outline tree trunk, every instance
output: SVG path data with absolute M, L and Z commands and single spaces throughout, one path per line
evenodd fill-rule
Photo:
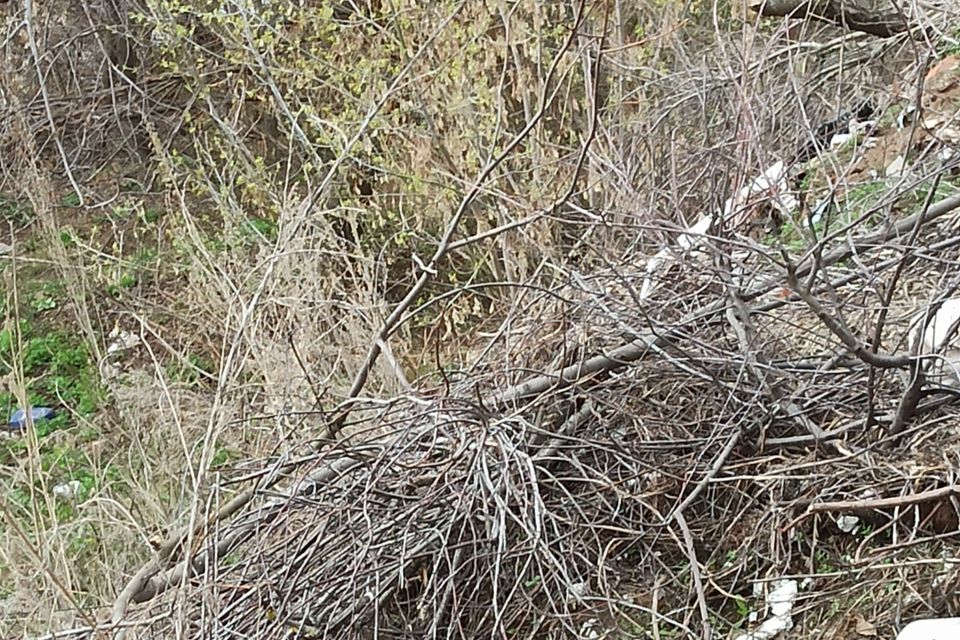
M 866 33 L 879 37 L 890 37 L 907 31 L 909 27 L 902 12 L 882 12 L 870 10 L 845 0 L 749 0 L 749 8 L 763 17 L 811 18 L 830 23 L 852 30 Z

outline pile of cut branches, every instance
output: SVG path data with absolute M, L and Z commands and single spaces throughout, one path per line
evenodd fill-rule
M 114 623 L 135 626 L 137 637 L 354 637 L 565 637 L 625 633 L 726 633 L 745 624 L 743 606 L 761 606 L 755 586 L 786 576 L 806 579 L 800 623 L 811 630 L 867 617 L 877 626 L 894 624 L 894 610 L 924 612 L 953 570 L 941 558 L 957 519 L 952 506 L 956 412 L 946 395 L 931 395 L 912 409 L 901 432 L 891 430 L 903 385 L 894 373 L 900 356 L 850 348 L 845 318 L 878 325 L 884 287 L 863 285 L 920 275 L 957 257 L 960 238 L 938 223 L 960 205 L 960 196 L 927 205 L 891 227 L 855 237 L 787 265 L 784 275 L 745 291 L 724 280 L 722 269 L 681 265 L 715 283 L 687 289 L 686 304 L 712 290 L 715 296 L 679 318 L 657 314 L 657 300 L 631 308 L 629 286 L 585 288 L 581 278 L 528 305 L 529 316 L 499 334 L 524 338 L 499 347 L 518 363 L 513 373 L 487 367 L 432 395 L 354 406 L 340 443 L 265 473 L 258 486 L 197 532 L 188 545 L 168 548 L 167 564 L 140 574 L 117 603 Z M 521 332 L 522 321 L 567 317 L 570 326 L 594 325 L 592 340 L 571 345 L 571 336 L 538 320 Z M 577 359 L 552 373 L 507 386 L 508 380 L 563 352 Z M 896 322 L 883 335 L 882 344 L 904 344 L 905 322 Z M 911 249 L 924 259 L 905 260 L 904 232 L 913 229 Z M 780 348 L 805 342 L 802 359 Z M 782 295 L 783 278 L 795 289 Z

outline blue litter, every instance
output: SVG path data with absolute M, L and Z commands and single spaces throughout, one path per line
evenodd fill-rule
M 33 407 L 30 413 L 34 423 L 48 420 L 54 417 L 55 413 L 53 409 L 46 407 Z M 27 417 L 26 413 L 23 409 L 19 409 L 11 415 L 8 424 L 8 428 L 21 429 L 27 427 Z

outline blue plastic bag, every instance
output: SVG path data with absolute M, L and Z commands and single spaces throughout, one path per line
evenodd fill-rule
M 18 409 L 11 416 L 8 422 L 8 428 L 12 429 L 21 430 L 27 426 L 27 413 L 22 409 Z M 47 407 L 33 407 L 30 413 L 34 423 L 41 422 L 53 418 L 55 414 L 54 409 Z

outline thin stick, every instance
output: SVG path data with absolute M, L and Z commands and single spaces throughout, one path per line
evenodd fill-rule
M 703 585 L 692 534 L 681 511 L 677 510 L 674 514 L 674 518 L 682 532 L 697 596 L 698 604 L 703 626 L 703 639 L 708 640 L 712 637 L 712 633 Z

